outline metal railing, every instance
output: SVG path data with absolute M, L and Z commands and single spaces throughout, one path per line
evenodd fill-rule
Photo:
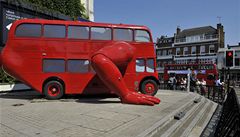
M 224 98 L 226 94 L 225 90 L 222 86 L 218 86 L 206 85 L 207 86 L 195 85 L 197 86 L 190 87 L 190 92 L 192 88 L 194 93 L 195 92 L 198 93 L 207 98 L 217 103 L 222 104 L 223 104 Z M 166 83 L 161 83 L 159 88 L 161 89 L 176 90 L 180 90 L 185 91 L 187 90 L 187 86 L 182 84 L 170 85 L 172 84 Z
M 215 132 L 214 134 L 214 137 L 236 137 L 240 135 L 240 107 L 238 98 L 234 89 L 232 88 L 229 93 L 228 93 L 226 97 L 226 101 L 223 104 L 222 113 Z

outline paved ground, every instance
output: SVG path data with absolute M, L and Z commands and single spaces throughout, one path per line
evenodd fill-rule
M 176 91 L 160 90 L 157 95 L 161 100 L 161 104 L 154 106 L 147 106 L 135 105 L 121 104 L 118 98 L 109 96 L 103 96 L 99 97 L 93 96 L 85 96 L 65 97 L 65 99 L 57 100 L 54 101 L 46 100 L 40 95 L 33 91 L 20 92 L 14 93 L 0 93 L 0 136 L 5 137 L 11 137 L 42 136 L 47 137 L 55 136 L 66 137 L 70 136 L 77 137 L 97 137 L 101 136 L 114 137 L 130 137 L 139 135 L 157 122 L 165 118 L 166 116 L 175 111 L 184 104 L 199 95 L 198 94 Z

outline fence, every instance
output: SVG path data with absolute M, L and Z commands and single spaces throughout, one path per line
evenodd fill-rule
M 223 104 L 222 113 L 215 132 L 214 134 L 214 137 L 236 137 L 240 135 L 240 107 L 238 98 L 234 89 L 232 88 L 228 94 L 227 95 L 226 101 Z
M 190 91 L 196 92 L 217 103 L 222 104 L 224 100 L 224 98 L 226 94 L 224 87 L 222 86 L 204 85 L 206 86 L 197 85 L 193 87 L 190 87 Z M 173 86 L 174 85 L 171 85 L 167 83 L 161 83 L 159 88 L 161 89 L 178 90 L 186 91 L 187 90 L 187 86 L 185 85 L 178 84 Z

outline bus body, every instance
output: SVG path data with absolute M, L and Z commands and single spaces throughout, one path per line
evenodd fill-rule
M 184 77 L 186 78 L 189 72 L 188 68 L 190 68 L 191 72 L 193 70 L 196 75 L 196 78 L 200 80 L 203 79 L 206 81 L 207 85 L 214 85 L 215 83 L 215 81 L 218 77 L 218 73 L 216 64 L 213 64 L 208 63 L 204 64 L 166 64 L 164 68 L 164 81 L 168 81 L 171 74 L 173 74 L 177 77 Z
M 85 93 L 89 94 L 94 93 L 113 93 L 103 84 L 94 71 L 91 66 L 90 55 L 107 45 L 110 45 L 115 42 L 122 41 L 129 43 L 136 48 L 133 59 L 128 65 L 126 69 L 123 73 L 123 78 L 126 82 L 128 88 L 135 91 L 142 91 L 148 94 L 154 95 L 157 91 L 156 84 L 158 85 L 158 74 L 156 71 L 156 61 L 151 33 L 147 27 L 135 25 L 111 24 L 90 22 L 68 21 L 52 20 L 30 19 L 23 19 L 15 22 L 11 27 L 6 45 L 2 51 L 2 61 L 4 70 L 8 73 L 37 91 L 43 94 L 43 88 L 46 83 L 51 80 L 56 80 L 63 84 L 65 94 L 80 94 Z M 156 83 L 150 84 L 143 81 L 150 80 Z M 150 88 L 155 86 L 155 89 Z

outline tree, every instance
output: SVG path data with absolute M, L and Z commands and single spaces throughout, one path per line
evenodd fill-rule
M 76 20 L 78 16 L 86 19 L 90 18 L 85 14 L 85 8 L 81 2 L 80 0 L 26 0 L 26 1 L 41 7 L 43 7 L 53 11 L 57 11 L 61 13 L 69 16 L 75 19 Z

